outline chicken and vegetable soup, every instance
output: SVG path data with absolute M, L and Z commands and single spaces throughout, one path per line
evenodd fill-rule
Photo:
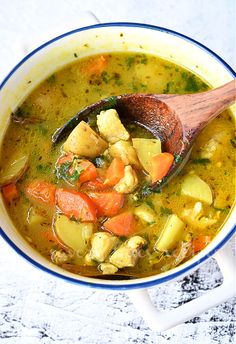
M 182 67 L 154 56 L 126 52 L 106 54 L 79 59 L 52 75 L 35 89 L 13 114 L 2 144 L 0 167 L 0 185 L 7 209 L 14 223 L 24 238 L 38 251 L 52 262 L 73 273 L 88 276 L 134 278 L 156 274 L 173 268 L 186 261 L 203 249 L 219 231 L 234 201 L 234 156 L 236 144 L 233 121 L 229 112 L 224 112 L 209 125 L 196 140 L 189 160 L 180 173 L 159 190 L 152 190 L 150 185 L 164 178 L 174 161 L 179 162 L 180 158 L 164 151 L 161 141 L 144 128 L 135 123 L 121 121 L 116 109 L 110 108 L 79 122 L 61 144 L 52 145 L 52 134 L 82 108 L 103 98 L 126 93 L 190 93 L 208 90 L 208 85 L 198 77 Z

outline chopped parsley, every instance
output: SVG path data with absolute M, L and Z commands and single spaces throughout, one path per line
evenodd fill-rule
M 201 164 L 205 165 L 209 163 L 210 163 L 210 159 L 206 158 L 197 158 L 199 159 L 194 159 L 191 161 L 195 164 Z
M 101 156 L 95 158 L 91 160 L 90 160 L 95 166 L 95 167 L 99 168 L 100 167 L 104 167 L 102 166 L 106 163 L 107 159 L 105 156 L 101 155 Z
M 171 209 L 164 207 L 161 206 L 160 209 L 161 216 L 164 216 L 169 215 L 173 213 Z
M 47 174 L 51 172 L 51 165 L 49 164 L 40 164 L 36 166 L 37 171 L 43 174 Z
M 230 140 L 230 142 L 235 149 L 236 147 L 236 136 Z
M 71 182 L 77 181 L 80 177 L 82 173 L 84 170 L 84 168 L 80 165 L 81 159 L 75 157 L 74 156 L 73 161 L 68 161 L 64 163 L 57 167 L 55 172 L 58 179 L 62 179 Z
M 180 154 L 178 154 L 174 153 L 174 159 L 176 163 L 178 163 L 182 162 L 183 159 Z
M 128 69 L 132 68 L 131 67 L 135 62 L 135 57 L 131 56 L 130 56 L 126 58 L 126 64 Z
M 155 210 L 155 208 L 153 203 L 150 199 L 146 199 L 148 200 L 145 200 L 145 202 L 151 209 Z

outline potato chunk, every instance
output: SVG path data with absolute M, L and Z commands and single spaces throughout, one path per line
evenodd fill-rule
M 141 204 L 141 205 L 135 208 L 134 213 L 136 216 L 140 218 L 140 220 L 149 224 L 151 224 L 155 223 L 157 219 L 156 220 L 156 215 L 153 209 L 151 209 L 148 205 L 144 204 Z
M 163 252 L 171 250 L 175 248 L 182 239 L 184 232 L 185 224 L 177 215 L 173 214 L 171 215 L 170 215 L 160 236 L 154 246 L 154 250 Z
M 114 236 L 107 232 L 98 232 L 93 235 L 91 242 L 92 247 L 90 252 L 90 256 L 92 260 L 94 260 L 98 262 L 104 262 L 114 247 L 116 246 L 118 242 L 118 237 Z
M 138 254 L 141 248 L 145 246 L 147 243 L 145 239 L 139 236 L 135 236 L 133 237 L 132 237 L 119 247 L 111 256 L 109 260 L 112 264 L 119 268 L 130 267 L 134 267 L 138 260 L 139 255 Z
M 97 125 L 100 133 L 108 142 L 113 143 L 114 143 L 120 140 L 128 140 L 130 135 L 121 122 L 118 115 L 117 111 L 114 109 L 110 109 L 105 111 L 101 111 L 99 115 L 97 117 Z
M 134 147 L 136 151 L 138 158 L 142 165 L 144 169 L 148 172 L 150 172 L 151 166 L 151 161 L 152 157 L 161 153 L 161 143 L 160 139 L 153 139 L 137 138 L 133 138 L 132 141 Z
M 86 122 L 82 121 L 73 129 L 63 146 L 64 151 L 73 153 L 83 157 L 95 158 L 97 156 L 103 153 L 108 146 L 107 142 L 100 137 L 95 131 L 91 129 L 89 125 Z
M 92 235 L 94 225 L 91 223 L 79 223 L 75 221 L 70 220 L 67 216 L 62 215 L 58 215 L 55 221 L 54 225 L 56 234 L 62 241 L 65 245 L 71 248 L 79 255 L 84 254 L 88 245 L 89 240 Z
M 206 182 L 196 175 L 194 174 L 188 174 L 184 179 L 182 184 L 181 187 L 181 194 L 192 198 L 203 202 L 209 205 L 211 205 L 213 201 L 213 199 L 212 192 L 210 187 Z
M 123 161 L 125 165 L 132 165 L 136 167 L 137 168 L 141 168 L 140 162 L 139 161 L 135 150 L 130 141 L 119 141 L 109 147 L 109 152 L 111 156 L 115 158 L 119 158 Z
M 22 157 L 10 162 L 10 163 L 5 166 L 4 167 L 0 172 L 0 186 L 1 186 L 16 182 L 17 181 L 21 178 L 28 167 L 28 156 L 22 156 Z

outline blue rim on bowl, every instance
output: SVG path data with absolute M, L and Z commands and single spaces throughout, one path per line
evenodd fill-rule
M 94 288 L 116 290 L 126 290 L 151 287 L 174 279 L 186 273 L 190 270 L 196 267 L 210 257 L 224 245 L 232 236 L 236 231 L 236 224 L 229 232 L 216 246 L 216 247 L 195 262 L 184 268 L 179 271 L 170 273 L 167 276 L 149 281 L 143 282 L 141 277 L 138 281 L 135 279 L 133 283 L 124 285 L 120 284 L 116 285 L 105 284 L 105 279 L 100 282 L 89 282 L 75 279 L 71 277 L 65 276 L 48 268 L 47 268 L 31 258 L 15 245 L 13 241 L 6 235 L 2 228 L 0 228 L 0 234 L 2 237 L 16 252 L 30 263 L 41 270 L 69 282 Z M 113 23 L 97 24 L 77 29 L 63 34 L 45 43 L 30 53 L 17 64 L 9 73 L 5 78 L 0 85 L 0 91 L 8 80 L 20 66 L 36 53 L 52 43 L 72 34 L 87 30 L 108 27 L 134 27 L 147 29 L 165 32 L 165 33 L 177 36 L 199 47 L 221 63 L 235 79 L 236 75 L 234 71 L 224 60 L 211 50 L 202 44 L 191 38 L 178 32 L 161 27 L 145 24 L 121 22 Z M 93 281 L 97 281 L 94 278 Z

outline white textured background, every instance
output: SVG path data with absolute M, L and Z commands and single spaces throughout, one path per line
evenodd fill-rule
M 93 344 L 149 343 L 192 344 L 222 344 L 235 343 L 235 304 L 233 299 L 206 312 L 190 321 L 164 333 L 153 333 L 146 326 L 125 294 L 104 292 L 78 287 L 53 278 L 37 270 L 24 261 L 0 238 L 0 344 L 43 344 L 54 343 L 70 344 L 74 343 Z M 24 53 L 23 47 L 33 47 L 43 40 L 71 29 L 88 24 L 89 16 L 83 11 L 92 11 L 101 22 L 118 21 L 131 21 L 148 23 L 169 28 L 184 33 L 208 46 L 235 68 L 236 63 L 235 40 L 236 13 L 234 0 L 118 0 L 0 0 L 0 78 L 4 77 Z M 160 309 L 168 309 L 190 300 L 221 283 L 221 275 L 213 259 L 210 260 L 194 274 L 176 282 L 151 290 L 151 296 Z

